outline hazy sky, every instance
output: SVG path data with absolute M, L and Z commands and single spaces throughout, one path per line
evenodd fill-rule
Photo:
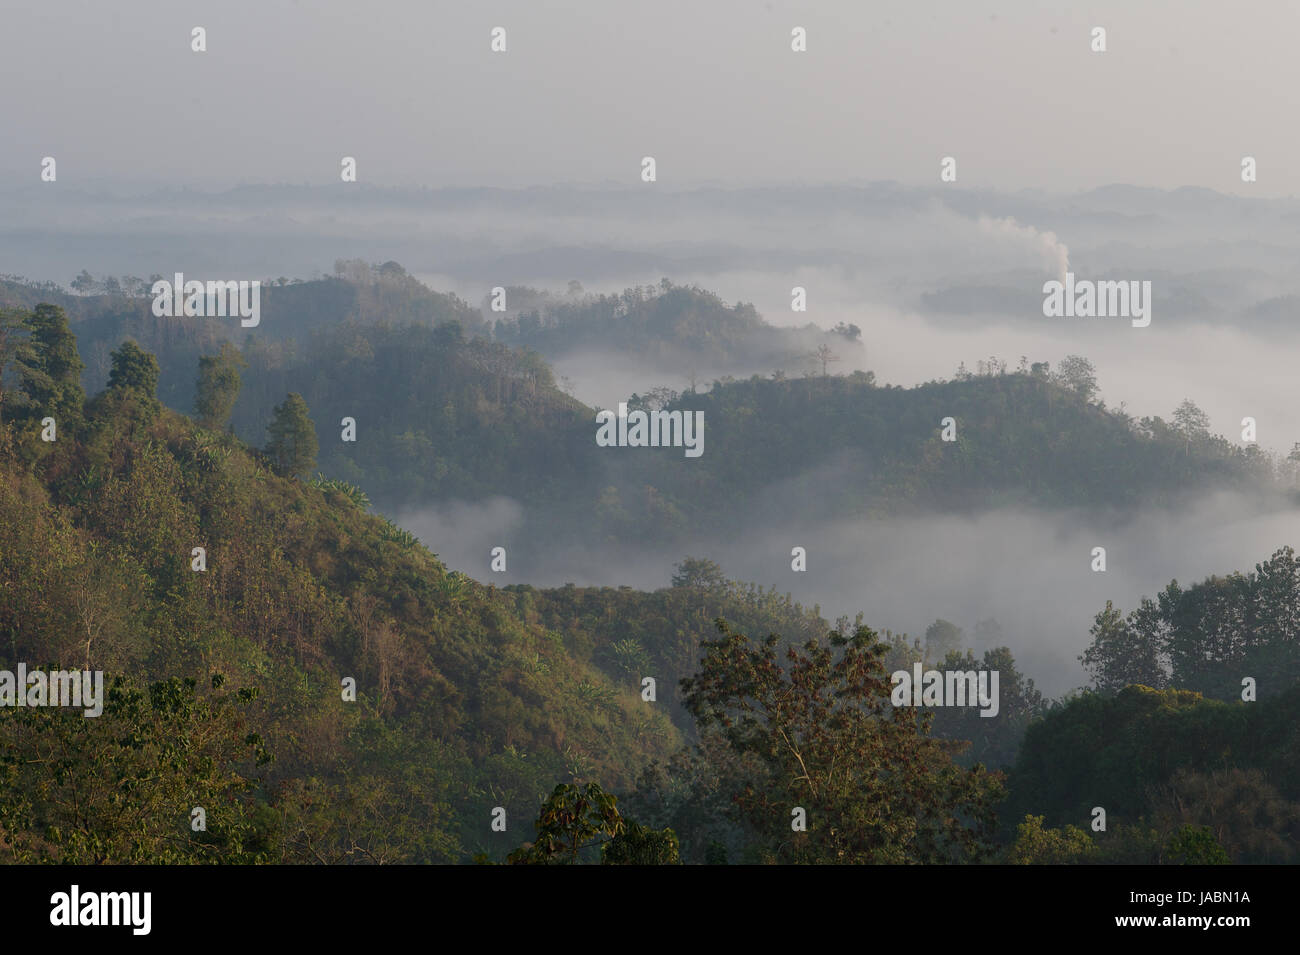
M 1300 89 L 1293 72 L 1300 5 L 1286 0 L 1120 0 L 1088 3 L 892 0 L 688 0 L 545 2 L 402 0 L 129 0 L 48 0 L 23 4 L 6 0 L 0 39 L 6 91 L 0 102 L 0 175 L 38 181 L 41 156 L 56 157 L 60 182 L 186 183 L 217 189 L 245 182 L 337 183 L 341 156 L 356 156 L 361 181 L 379 185 L 499 185 L 637 182 L 641 156 L 655 156 L 660 187 L 888 179 L 917 184 L 937 182 L 940 156 L 957 157 L 959 186 L 1070 190 L 1117 182 L 1168 188 L 1191 185 L 1268 197 L 1300 193 Z M 1238 171 L 1244 154 L 1258 159 L 1259 182 L 1245 186 Z M 190 52 L 191 27 L 207 28 L 208 52 Z M 507 29 L 508 52 L 489 52 L 489 30 Z M 1093 26 L 1107 28 L 1108 53 L 1089 51 Z M 808 52 L 789 49 L 793 26 L 808 30 Z

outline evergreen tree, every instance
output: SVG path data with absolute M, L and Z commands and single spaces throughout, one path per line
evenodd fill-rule
M 75 335 L 70 330 L 66 314 L 61 307 L 40 303 L 26 322 L 31 331 L 30 340 L 34 350 L 34 360 L 22 370 L 22 389 L 30 400 L 34 411 L 43 416 L 53 416 L 62 427 L 80 420 L 85 398 L 80 379 L 84 367 L 77 350 Z
M 297 476 L 309 471 L 315 466 L 318 443 L 306 403 L 299 393 L 290 393 L 282 404 L 274 408 L 274 417 L 267 430 L 271 440 L 263 451 L 269 458 L 276 473 L 282 476 Z
M 135 341 L 128 339 L 116 350 L 111 354 L 112 364 L 108 385 L 109 389 L 133 391 L 149 399 L 155 398 L 159 374 L 159 365 L 157 359 L 151 354 L 141 349 Z

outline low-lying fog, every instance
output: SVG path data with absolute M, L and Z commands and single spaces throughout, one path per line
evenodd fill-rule
M 979 621 L 995 617 L 1018 663 L 1047 695 L 1057 695 L 1086 682 L 1077 657 L 1087 645 L 1094 616 L 1110 600 L 1126 612 L 1176 578 L 1183 585 L 1214 575 L 1250 570 L 1282 546 L 1300 541 L 1300 511 L 1263 506 L 1236 494 L 1216 493 L 1178 511 L 1153 510 L 1122 520 L 1112 515 L 1032 510 L 993 510 L 978 515 L 839 521 L 814 526 L 782 524 L 779 508 L 769 508 L 727 540 L 698 540 L 675 550 L 658 552 L 635 542 L 624 546 L 556 547 L 531 566 L 510 558 L 525 516 L 519 503 L 501 498 L 480 504 L 451 503 L 395 516 L 448 564 L 485 583 L 537 585 L 628 585 L 645 590 L 668 586 L 673 567 L 686 555 L 715 559 L 729 577 L 775 587 L 808 606 L 818 604 L 826 620 L 863 611 L 867 625 L 922 636 L 927 625 L 940 617 L 964 627 L 969 642 Z M 489 571 L 490 551 L 497 546 L 507 547 L 507 573 Z M 791 549 L 799 545 L 807 550 L 807 572 L 791 571 Z M 1091 570 L 1093 547 L 1106 548 L 1106 572 Z

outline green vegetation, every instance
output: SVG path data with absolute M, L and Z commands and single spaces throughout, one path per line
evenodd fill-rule
M 275 287 L 286 295 L 339 294 L 359 310 L 307 340 L 172 343 L 160 363 L 138 337 L 103 337 L 93 398 L 67 311 L 42 301 L 0 312 L 0 669 L 35 665 L 106 670 L 104 714 L 0 706 L 0 862 L 488 862 L 645 864 L 751 862 L 1295 862 L 1300 851 L 1300 560 L 1286 547 L 1250 572 L 1168 587 L 1126 616 L 1108 602 L 1082 658 L 1095 687 L 1051 704 L 983 621 L 979 657 L 953 623 L 936 619 L 921 642 L 843 619 L 833 626 L 785 594 L 731 581 L 709 559 L 686 557 L 665 589 L 489 587 L 451 569 L 370 503 L 506 493 L 538 505 L 552 531 L 581 516 L 602 540 L 671 540 L 687 526 L 725 534 L 770 486 L 847 459 L 850 476 L 831 493 L 805 496 L 797 514 L 879 514 L 906 507 L 967 508 L 1011 501 L 1055 504 L 1169 502 L 1198 487 L 1269 484 L 1276 462 L 1212 436 L 1189 401 L 1166 423 L 1105 410 L 1083 360 L 1007 374 L 1002 367 L 910 389 L 879 387 L 868 373 L 718 382 L 706 393 L 656 390 L 633 405 L 705 410 L 710 453 L 698 461 L 650 458 L 635 467 L 592 459 L 594 412 L 558 391 L 543 359 L 467 333 L 463 302 L 429 298 L 399 266 L 341 265 L 337 279 Z M 1000 713 L 988 720 L 972 709 L 911 710 L 890 705 L 891 671 L 913 666 L 999 671 Z M 160 400 L 182 354 L 197 424 Z M 316 438 L 353 415 L 365 446 Z M 961 421 L 956 444 L 940 443 L 936 423 L 950 413 Z M 677 293 L 670 287 L 638 305 L 650 317 Z M 113 307 L 140 309 L 119 281 Z M 1110 820 L 1104 833 L 1088 828 L 1099 805 Z M 647 675 L 659 688 L 653 706 L 640 696 Z M 1254 680 L 1260 702 L 1242 702 L 1244 679 Z M 498 808 L 511 823 L 503 833 L 490 826 Z M 270 437 L 261 453 L 239 438 Z M 385 308 L 410 325 L 377 322 Z
M 1291 547 L 1283 547 L 1249 573 L 1212 577 L 1184 589 L 1174 580 L 1153 599 L 1143 597 L 1139 607 L 1125 617 L 1109 603 L 1097 616 L 1091 634 L 1094 640 L 1080 658 L 1098 690 L 1110 694 L 1132 683 L 1156 687 L 1177 686 L 1223 700 L 1239 699 L 1246 676 L 1255 681 L 1260 698 L 1284 692 L 1300 679 L 1300 560 Z
M 597 848 L 603 864 L 650 865 L 678 863 L 678 840 L 670 829 L 656 831 L 624 817 L 617 808 L 617 797 L 607 793 L 596 783 L 589 783 L 584 787 L 560 784 L 542 806 L 535 824 L 536 836 L 534 841 L 511 853 L 508 861 L 514 864 L 574 864 L 584 855 L 591 856 Z
M 269 440 L 264 452 L 276 474 L 293 477 L 311 470 L 315 465 L 317 452 L 319 448 L 314 425 L 309 416 L 307 406 L 301 395 L 291 392 L 282 404 L 275 408 L 274 417 L 268 428 Z
M 778 637 L 770 636 L 757 646 L 719 621 L 719 640 L 705 643 L 700 672 L 682 683 L 688 706 L 703 731 L 715 730 L 734 758 L 735 779 L 729 783 L 738 815 L 755 835 L 761 857 L 778 862 L 899 863 L 978 861 L 989 853 L 1000 783 L 981 768 L 965 769 L 953 765 L 943 747 L 928 735 L 929 716 L 890 704 L 891 680 L 881 660 L 888 648 L 865 626 L 849 638 L 833 631 L 826 643 L 811 639 L 800 649 L 786 648 L 784 668 L 778 661 Z M 807 829 L 794 829 L 791 816 L 803 811 Z
M 338 491 L 279 478 L 233 437 L 202 430 L 170 411 L 139 419 L 139 377 L 125 376 L 47 444 L 38 438 L 41 409 L 31 395 L 8 393 L 0 441 L 0 659 L 11 671 L 18 661 L 98 669 L 144 699 L 189 678 L 206 687 L 219 674 L 230 692 L 259 691 L 240 705 L 241 722 L 274 760 L 260 765 L 238 746 L 216 704 L 199 697 L 180 711 L 108 710 L 99 720 L 41 710 L 0 708 L 0 734 L 26 747 L 66 746 L 61 764 L 6 762 L 0 804 L 17 807 L 0 822 L 0 857 L 130 860 L 133 852 L 165 858 L 288 861 L 456 861 L 483 850 L 502 858 L 515 844 L 492 839 L 486 825 L 492 807 L 505 805 L 515 819 L 529 818 L 556 779 L 591 773 L 616 786 L 629 786 L 639 764 L 671 754 L 680 736 L 665 715 L 642 707 L 633 689 L 615 685 L 598 667 L 571 657 L 557 634 L 517 618 L 499 592 L 446 569 L 437 558 Z M 211 771 L 240 793 L 240 799 L 210 806 L 208 834 L 189 832 L 189 815 L 199 796 L 161 807 L 156 800 L 181 796 L 164 777 L 145 787 L 163 756 L 107 752 L 103 743 L 121 718 L 162 747 L 181 732 L 175 719 L 196 723 L 192 732 L 212 741 Z M 107 807 L 150 795 L 157 825 L 136 843 L 114 828 L 93 846 L 62 820 L 85 798 L 72 779 L 100 779 Z M 606 694 L 600 708 L 582 702 L 584 685 Z M 342 701 L 341 680 L 356 678 L 356 703 Z M 66 403 L 69 390 L 48 389 L 35 397 Z M 206 570 L 192 570 L 196 547 L 206 550 Z M 123 369 L 141 368 L 137 354 L 127 349 Z M 45 736 L 22 728 L 33 717 Z M 42 327 L 58 329 L 57 314 Z M 117 391 L 131 400 L 107 401 Z
M 1149 830 L 1157 847 L 1186 826 L 1207 827 L 1233 862 L 1295 862 L 1300 843 L 1300 685 L 1294 685 L 1281 696 L 1255 703 L 1213 701 L 1191 691 L 1130 686 L 1112 697 L 1088 692 L 1068 701 L 1029 727 L 1008 784 L 1010 793 L 1001 814 L 1004 822 L 1040 814 L 1049 826 L 1088 825 L 1094 807 L 1105 808 L 1110 838 L 1118 838 L 1117 825 Z M 1127 861 L 1154 861 L 1142 856 Z

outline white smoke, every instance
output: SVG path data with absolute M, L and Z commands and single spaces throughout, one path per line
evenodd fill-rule
M 981 216 L 979 220 L 980 231 L 988 235 L 1008 238 L 1023 243 L 1030 249 L 1041 255 L 1044 265 L 1054 273 L 1057 279 L 1064 282 L 1069 266 L 1069 248 L 1059 240 L 1054 232 L 1043 232 L 1032 226 L 1019 224 L 1013 217 L 993 218 Z

